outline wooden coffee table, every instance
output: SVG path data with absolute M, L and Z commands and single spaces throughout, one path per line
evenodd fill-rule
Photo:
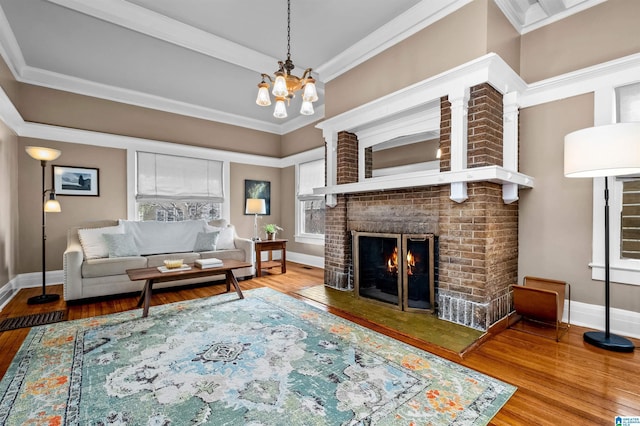
M 191 269 L 166 272 L 160 272 L 157 267 L 130 269 L 126 271 L 131 281 L 143 280 L 146 281 L 137 305 L 139 307 L 144 303 L 142 317 L 147 317 L 154 283 L 175 281 L 187 279 L 225 274 L 227 291 L 230 292 L 230 286 L 233 285 L 240 299 L 244 298 L 234 274 L 232 270 L 253 266 L 249 263 L 235 260 L 223 260 L 223 266 L 219 267 L 203 269 L 190 264 Z

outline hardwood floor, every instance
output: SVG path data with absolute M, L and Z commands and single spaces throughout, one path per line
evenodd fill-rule
M 640 416 L 640 355 L 637 350 L 629 354 L 609 352 L 585 344 L 581 338 L 585 328 L 573 326 L 560 342 L 514 330 L 504 330 L 489 339 L 462 359 L 457 355 L 396 334 L 384 328 L 325 306 L 310 302 L 316 306 L 378 331 L 517 386 L 518 390 L 489 424 L 496 425 L 613 425 L 615 416 Z M 67 304 L 63 301 L 42 305 L 31 306 L 26 304 L 27 298 L 39 294 L 40 289 L 23 289 L 0 313 L 0 319 L 53 310 L 66 310 L 69 320 L 119 312 L 136 308 L 137 296 L 133 295 L 78 304 Z M 296 296 L 290 292 L 323 282 L 323 270 L 288 262 L 286 274 L 282 275 L 276 272 L 239 283 L 243 290 L 265 286 Z M 225 292 L 224 284 L 178 290 L 153 292 L 152 306 L 184 300 L 204 297 Z M 4 375 L 12 359 L 30 329 L 20 329 L 0 333 L 0 375 Z M 62 293 L 62 286 L 53 286 L 48 292 Z M 635 346 L 640 346 L 640 340 L 634 339 Z

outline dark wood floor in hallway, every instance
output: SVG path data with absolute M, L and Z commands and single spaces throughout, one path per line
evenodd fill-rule
M 446 350 L 440 350 L 432 345 L 427 345 L 364 320 L 317 303 L 309 302 L 313 305 L 486 374 L 517 386 L 518 390 L 490 423 L 494 425 L 613 425 L 615 416 L 640 416 L 640 354 L 638 350 L 629 354 L 608 352 L 585 344 L 581 338 L 585 328 L 573 326 L 560 342 L 512 330 L 505 330 L 490 338 L 463 358 Z M 68 304 L 63 301 L 42 305 L 26 305 L 27 298 L 38 294 L 40 289 L 22 289 L 0 313 L 0 319 L 56 310 L 66 310 L 70 320 L 136 309 L 137 295 L 133 295 L 75 304 Z M 268 273 L 259 278 L 241 281 L 240 286 L 244 290 L 266 286 L 295 297 L 296 290 L 323 283 L 323 270 L 288 262 L 286 274 Z M 151 306 L 220 294 L 226 290 L 224 284 L 154 292 Z M 12 359 L 30 329 L 19 329 L 0 333 L 0 376 L 4 375 Z M 62 294 L 62 285 L 51 287 L 48 291 Z M 634 339 L 635 346 L 640 346 L 640 340 Z

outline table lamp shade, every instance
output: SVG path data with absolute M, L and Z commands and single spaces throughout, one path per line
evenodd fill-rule
M 617 176 L 640 173 L 640 122 L 622 123 L 587 128 L 573 132 L 565 136 L 564 143 L 564 173 L 566 177 L 594 177 Z
M 245 214 L 266 214 L 266 204 L 264 199 L 248 198 L 246 201 L 246 207 Z

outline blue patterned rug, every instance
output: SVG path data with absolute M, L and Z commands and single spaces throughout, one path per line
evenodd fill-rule
M 483 425 L 491 419 L 515 391 L 515 387 L 374 332 L 270 289 L 261 288 L 245 292 L 244 301 L 231 294 L 155 307 L 147 318 L 140 318 L 140 310 L 32 328 L 0 384 L 0 424 L 13 425 L 315 425 L 400 425 L 426 424 Z

